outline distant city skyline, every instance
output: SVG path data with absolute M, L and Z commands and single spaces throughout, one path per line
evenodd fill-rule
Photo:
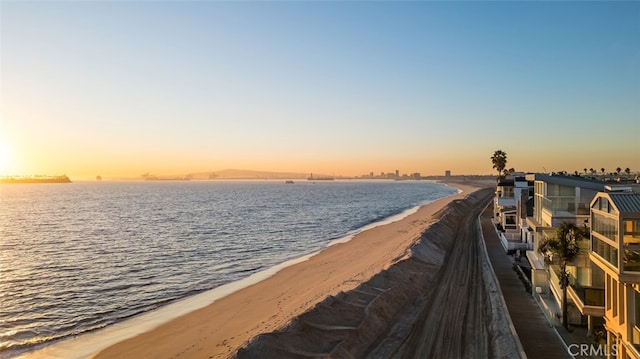
M 539 172 L 625 169 L 640 171 L 640 15 L 640 2 L 123 2 L 2 2 L 0 16 L 1 76 L 0 175 L 66 174 L 73 178 L 135 177 L 145 173 L 168 175 L 233 169 L 357 176 L 374 171 L 443 175 L 448 169 L 454 174 L 494 174 L 489 156 L 499 148 L 508 154 L 507 168 Z

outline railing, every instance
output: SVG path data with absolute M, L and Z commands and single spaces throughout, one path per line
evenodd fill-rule
M 564 212 L 574 215 L 589 215 L 590 210 L 587 204 L 583 203 L 577 203 L 576 205 L 576 200 L 574 196 L 558 196 L 560 197 L 546 198 L 542 198 L 542 208 L 553 215 L 557 215 Z
M 505 197 L 503 198 L 498 198 L 498 205 L 501 206 L 505 207 L 516 206 L 517 203 L 515 198 L 511 197 Z
M 518 250 L 533 250 L 533 243 L 525 243 L 521 242 L 521 239 L 519 235 L 517 237 L 511 233 L 506 233 L 498 232 L 499 238 L 504 250 L 508 252 Z M 505 234 L 509 235 L 513 239 L 508 239 Z
M 549 272 L 550 274 L 549 279 L 549 283 L 551 291 L 554 292 L 557 298 L 561 298 L 562 289 L 561 289 L 559 276 L 555 269 L 551 266 L 549 266 Z
M 569 275 L 569 284 L 575 293 L 581 301 L 584 306 L 604 307 L 605 303 L 605 292 L 604 288 L 600 288 L 588 286 L 582 286 L 575 276 Z M 560 284 L 560 272 L 559 267 L 554 265 L 555 266 L 549 266 L 550 270 L 550 280 L 554 283 L 550 283 L 560 292 L 562 290 Z
M 570 283 L 571 287 L 584 305 L 587 306 L 604 307 L 605 303 L 605 291 L 603 288 L 585 287 L 580 286 L 577 282 L 573 283 Z M 570 276 L 570 282 L 572 279 Z
M 635 234 L 637 233 L 632 234 L 628 234 L 626 233 L 624 234 L 623 235 L 623 241 L 624 245 L 636 244 L 640 244 L 640 234 Z
M 518 233 L 510 232 L 505 232 L 501 233 L 505 238 L 507 241 L 512 242 L 521 242 L 521 235 L 518 231 Z

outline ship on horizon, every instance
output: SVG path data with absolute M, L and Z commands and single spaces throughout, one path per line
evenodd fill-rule
M 307 179 L 307 180 L 312 181 L 330 181 L 334 180 L 334 177 L 330 176 L 322 175 L 318 176 L 314 176 L 312 172 Z
M 37 176 L 8 176 L 0 178 L 0 183 L 35 183 L 71 183 L 71 181 L 67 175 L 55 176 L 35 175 Z

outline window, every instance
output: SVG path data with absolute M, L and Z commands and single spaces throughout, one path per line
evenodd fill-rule
M 597 237 L 593 237 L 592 242 L 592 250 L 599 256 L 603 259 L 608 262 L 616 268 L 618 268 L 618 249 L 610 245 Z
M 624 288 L 623 284 L 618 286 L 619 290 L 620 306 L 619 310 L 620 312 L 619 323 L 622 324 L 626 321 L 625 314 L 626 313 L 625 308 L 625 301 Z
M 625 245 L 634 244 L 640 244 L 640 219 L 627 219 L 623 221 L 623 241 Z
M 591 230 L 607 238 L 612 241 L 617 242 L 618 240 L 617 236 L 618 234 L 617 222 L 615 219 L 611 218 L 599 213 L 593 213 L 593 221 L 591 225 Z
M 620 298 L 620 314 L 619 323 L 622 324 L 625 322 L 625 315 L 624 304 L 625 300 L 623 299 L 624 297 L 624 286 L 619 284 L 618 289 L 618 298 Z
M 624 271 L 640 272 L 640 248 L 632 249 L 626 249 L 625 247 L 624 254 L 623 263 Z
M 634 291 L 634 298 L 635 318 L 635 324 L 634 322 L 635 327 L 640 328 L 640 292 L 636 291 Z
M 612 298 L 611 283 L 611 279 L 612 278 L 607 275 L 605 277 L 605 282 L 606 286 L 605 290 L 606 294 L 606 310 L 608 311 L 612 309 Z
M 613 314 L 614 317 L 618 315 L 618 288 L 617 281 L 615 281 L 612 277 L 612 288 L 613 298 L 612 302 Z
M 504 187 L 502 193 L 501 197 L 506 198 L 510 198 L 514 197 L 514 188 L 509 186 L 510 187 Z

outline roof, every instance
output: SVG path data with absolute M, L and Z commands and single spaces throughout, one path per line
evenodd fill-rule
M 614 204 L 617 209 L 622 213 L 636 213 L 640 214 L 640 193 L 608 193 L 611 200 Z
M 514 185 L 514 180 L 512 179 L 502 179 L 498 182 L 497 186 L 500 187 L 513 187 Z
M 600 191 L 604 191 L 606 183 L 601 181 L 597 181 L 585 178 L 573 176 L 555 175 L 550 175 L 537 173 L 535 176 L 535 181 L 543 181 L 549 183 L 553 183 L 568 186 L 574 187 L 578 187 Z

